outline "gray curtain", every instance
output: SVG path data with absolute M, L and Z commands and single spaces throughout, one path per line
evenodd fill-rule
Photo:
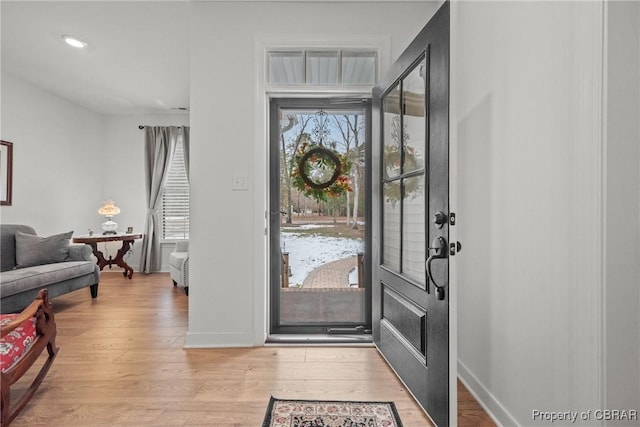
M 142 246 L 140 272 L 149 273 L 160 270 L 161 264 L 161 249 L 160 245 L 161 231 L 161 216 L 159 210 L 163 189 L 172 154 L 176 144 L 176 140 L 181 131 L 179 127 L 172 126 L 168 127 L 159 127 L 145 126 L 145 144 L 144 153 L 147 214 L 145 224 L 144 236 Z

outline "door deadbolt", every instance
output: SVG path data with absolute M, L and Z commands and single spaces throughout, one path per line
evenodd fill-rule
M 432 221 L 436 226 L 436 228 L 441 229 L 447 221 L 447 216 L 444 212 L 440 211 L 439 211 L 434 214 Z

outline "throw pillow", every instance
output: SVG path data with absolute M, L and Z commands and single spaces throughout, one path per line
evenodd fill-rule
M 16 232 L 15 236 L 16 244 L 16 268 L 22 268 L 37 265 L 47 264 L 65 261 L 69 253 L 69 241 L 74 231 L 45 237 L 20 232 Z

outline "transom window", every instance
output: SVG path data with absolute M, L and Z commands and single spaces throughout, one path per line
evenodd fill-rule
M 373 50 L 340 50 L 323 49 L 319 50 L 275 50 L 268 52 L 268 83 L 276 85 L 290 85 L 371 86 L 375 85 L 377 78 L 377 52 Z

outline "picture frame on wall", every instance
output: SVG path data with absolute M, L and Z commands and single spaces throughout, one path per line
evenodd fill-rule
M 11 206 L 12 202 L 12 186 L 13 164 L 13 143 L 2 140 L 0 143 L 0 205 L 5 206 Z

